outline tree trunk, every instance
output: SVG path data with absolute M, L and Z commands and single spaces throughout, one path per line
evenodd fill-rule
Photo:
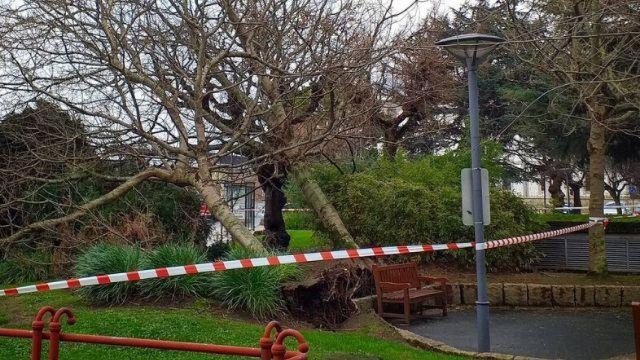
M 610 192 L 616 206 L 617 206 L 616 211 L 617 209 L 617 215 L 623 215 L 623 210 L 621 207 L 621 192 L 615 191 Z
M 340 242 L 345 246 L 351 248 L 358 248 L 358 246 L 342 221 L 339 214 L 333 205 L 329 201 L 319 185 L 313 180 L 308 177 L 296 172 L 295 175 L 300 181 L 302 193 L 306 200 L 312 207 L 319 218 L 327 229 L 337 236 Z M 334 241 L 333 246 L 336 247 L 340 245 Z
M 398 132 L 397 126 L 389 124 L 385 124 L 384 131 L 383 129 L 384 137 L 384 144 L 383 149 L 384 155 L 387 159 L 391 160 L 395 159 L 399 145 L 398 144 L 398 137 L 397 130 Z
M 563 178 L 558 174 L 559 173 L 555 171 L 551 173 L 550 178 L 550 184 L 548 190 L 551 196 L 552 200 L 552 205 L 555 209 L 555 207 L 564 207 L 565 203 L 564 200 L 566 195 L 562 191 L 562 186 Z
M 581 192 L 582 184 L 573 182 L 569 183 L 569 185 L 571 189 L 573 194 L 573 206 L 576 207 L 580 207 L 582 206 L 581 197 Z M 580 209 L 576 209 L 571 212 L 576 214 L 580 214 L 581 210 Z
M 230 208 L 223 195 L 220 185 L 199 180 L 194 182 L 194 185 L 200 193 L 203 199 L 211 212 L 212 216 L 221 223 L 224 228 L 230 233 L 233 239 L 243 247 L 259 251 L 264 251 L 262 244 L 233 212 Z
M 605 157 L 605 134 L 606 130 L 603 124 L 604 119 L 600 114 L 591 110 L 590 133 L 588 141 L 589 163 L 589 186 L 590 194 L 589 213 L 590 217 L 600 218 L 604 217 L 604 179 Z M 607 272 L 607 266 L 605 248 L 605 239 L 603 223 L 599 221 L 597 224 L 589 228 L 589 274 L 605 275 Z
M 287 199 L 283 190 L 284 180 L 285 174 L 278 176 L 275 172 L 275 166 L 271 164 L 259 166 L 257 173 L 260 184 L 265 194 L 264 236 L 265 234 L 264 242 L 266 246 L 272 248 L 280 250 L 285 250 L 289 247 L 290 237 L 286 231 L 285 224 L 282 210 L 287 203 Z

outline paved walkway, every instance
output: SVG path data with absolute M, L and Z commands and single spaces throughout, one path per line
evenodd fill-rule
M 627 308 L 611 309 L 556 309 L 492 309 L 491 320 L 491 336 L 493 352 L 551 359 L 607 359 L 635 352 L 634 345 L 631 310 Z M 476 350 L 475 309 L 452 310 L 447 318 L 436 316 L 422 320 L 415 320 L 411 326 L 396 325 L 423 336 L 440 341 L 457 348 L 472 351 Z

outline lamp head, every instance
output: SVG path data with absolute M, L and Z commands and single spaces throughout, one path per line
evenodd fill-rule
M 505 39 L 497 36 L 474 33 L 450 37 L 437 41 L 435 45 L 442 47 L 454 56 L 465 63 L 470 59 L 474 63 L 485 58 L 485 56 L 498 46 L 501 43 L 505 42 Z

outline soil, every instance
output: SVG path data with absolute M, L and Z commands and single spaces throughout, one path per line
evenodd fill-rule
M 391 340 L 403 340 L 394 329 L 385 321 L 372 311 L 367 311 L 365 312 L 359 313 L 353 316 L 343 323 L 341 325 L 337 330 L 343 332 L 363 331 L 372 336 L 377 338 Z
M 363 290 L 372 290 L 371 273 L 366 263 L 354 259 L 353 261 L 343 261 L 305 266 L 307 277 L 301 281 L 284 284 L 281 289 L 289 311 L 297 319 L 308 322 L 319 328 L 335 329 L 357 312 L 357 308 L 351 299 L 362 295 Z
M 640 286 L 640 275 L 632 274 L 612 274 L 605 277 L 590 276 L 583 272 L 566 272 L 544 271 L 509 273 L 502 272 L 500 273 L 488 273 L 488 283 L 526 283 L 543 284 L 566 285 L 611 285 Z M 440 276 L 447 277 L 450 282 L 465 283 L 472 283 L 476 282 L 476 277 L 475 272 L 468 270 L 462 270 L 453 266 L 448 267 L 441 264 L 429 264 L 421 267 L 422 272 L 430 276 Z

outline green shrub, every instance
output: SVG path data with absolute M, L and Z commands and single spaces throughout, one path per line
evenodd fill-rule
M 220 241 L 215 241 L 207 247 L 206 256 L 209 261 L 215 261 L 221 258 L 226 255 L 226 253 L 230 250 L 230 246 L 228 242 Z
M 49 276 L 49 271 L 50 257 L 39 252 L 25 252 L 16 254 L 6 259 L 0 261 L 0 283 L 5 284 L 20 284 L 46 280 Z
M 573 226 L 584 223 L 589 222 L 589 215 L 583 214 L 544 213 L 537 216 L 540 221 L 546 224 L 548 228 L 554 228 L 554 229 Z M 608 217 L 609 222 L 606 229 L 606 233 L 611 234 L 640 234 L 640 217 L 632 217 L 628 216 L 622 217 L 616 215 Z
M 76 267 L 76 277 L 82 277 L 91 276 L 132 271 L 139 269 L 141 256 L 140 250 L 136 248 L 121 245 L 99 244 L 87 249 L 78 259 Z M 77 294 L 86 300 L 94 304 L 108 305 L 121 304 L 125 302 L 135 294 L 137 289 L 137 282 L 120 282 L 114 284 L 95 286 L 82 287 L 77 290 Z
M 352 234 L 361 246 L 423 244 L 473 241 L 473 228 L 462 224 L 460 207 L 461 201 L 459 190 L 449 186 L 441 187 L 436 191 L 421 185 L 394 178 L 382 180 L 368 174 L 356 174 L 345 179 L 342 191 L 332 194 L 333 201 Z M 535 221 L 534 214 L 519 198 L 508 192 L 493 190 L 491 200 L 491 224 L 485 228 L 486 239 L 498 239 L 515 235 L 527 234 L 542 229 L 539 223 Z M 502 268 L 523 269 L 537 258 L 536 252 L 530 243 L 493 250 L 487 253 L 487 262 L 490 268 L 497 269 Z M 449 253 L 452 257 L 465 265 L 471 264 L 473 257 L 473 251 L 463 250 Z
M 92 216 L 70 223 L 73 232 L 80 233 L 84 229 L 90 228 L 93 232 L 108 238 L 111 233 L 110 227 L 116 228 L 121 233 L 126 234 L 129 222 L 122 219 L 134 218 L 141 214 L 148 215 L 149 221 L 147 225 L 156 236 L 151 236 L 155 243 L 170 241 L 205 243 L 210 228 L 205 219 L 198 215 L 200 200 L 198 194 L 191 190 L 163 182 L 143 182 L 114 202 L 96 209 Z M 113 190 L 113 183 L 99 179 L 90 177 L 73 183 L 70 189 L 66 183 L 48 184 L 34 192 L 28 199 L 31 204 L 25 205 L 25 211 L 28 215 L 24 224 L 59 216 L 61 209 L 56 204 L 71 202 L 68 209 L 74 208 Z M 127 240 L 148 243 L 149 238 L 137 238 L 128 233 Z M 108 169 L 118 175 L 126 175 L 128 171 L 118 168 L 116 163 L 116 169 Z M 37 240 L 45 241 L 36 237 Z
M 206 295 L 210 292 L 212 275 L 210 274 L 199 274 L 195 275 L 172 276 L 167 278 L 151 279 L 140 281 L 140 290 L 142 295 L 148 298 L 156 300 L 163 298 L 169 298 L 173 299 L 177 298 L 192 297 L 200 295 Z M 147 269 L 185 265 L 207 262 L 206 253 L 192 246 L 170 244 L 166 244 L 144 254 L 142 261 L 142 268 Z
M 383 159 L 368 163 L 368 167 L 359 167 L 356 173 L 341 172 L 329 165 L 317 165 L 310 170 L 340 214 L 343 221 L 360 246 L 410 244 L 421 244 L 474 241 L 473 228 L 462 224 L 461 215 L 460 170 L 470 163 L 468 151 L 457 150 L 436 156 L 425 156 L 410 160 L 401 156 L 393 160 Z M 485 237 L 489 240 L 530 233 L 544 229 L 543 225 L 535 216 L 535 212 L 519 198 L 511 193 L 494 186 L 491 192 L 491 225 L 485 227 Z M 489 267 L 493 269 L 522 269 L 536 260 L 538 254 L 530 243 L 488 251 L 486 256 Z M 501 168 L 494 159 L 499 153 L 499 149 L 490 144 L 485 144 L 484 161 L 493 179 L 499 179 Z M 473 250 L 461 250 L 445 254 L 463 265 L 470 265 L 473 261 Z M 294 191 L 299 187 L 291 186 L 288 191 Z M 436 257 L 443 257 L 442 253 L 438 253 Z
M 214 280 L 213 295 L 231 310 L 243 310 L 248 312 L 255 318 L 264 319 L 284 311 L 285 305 L 280 288 L 283 282 L 297 277 L 300 273 L 299 268 L 293 265 L 285 265 L 283 266 L 270 266 L 226 271 L 214 274 Z M 226 256 L 226 260 L 249 258 L 265 256 L 264 252 L 260 253 L 239 247 L 233 246 Z

